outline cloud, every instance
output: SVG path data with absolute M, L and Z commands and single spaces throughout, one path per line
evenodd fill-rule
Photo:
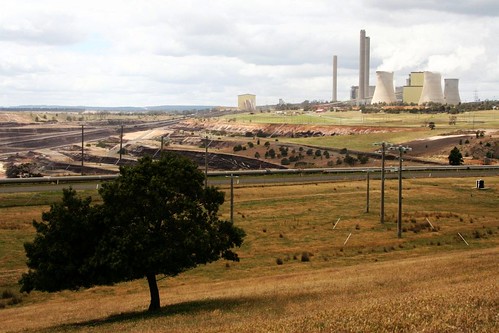
M 365 5 L 384 10 L 385 11 L 394 11 L 405 12 L 409 10 L 416 11 L 426 11 L 448 13 L 452 13 L 475 16 L 490 16 L 495 17 L 499 16 L 499 3 L 495 0 L 442 0 L 438 1 L 432 0 L 406 0 L 402 1 L 396 0 L 379 0 L 367 1 L 363 0 Z
M 497 84 L 499 47 L 495 41 L 499 25 L 495 1 L 457 1 L 453 2 L 413 1 L 362 1 L 345 4 L 339 1 L 323 0 L 300 1 L 294 0 L 263 1 L 219 0 L 208 1 L 194 0 L 174 1 L 152 0 L 145 1 L 121 0 L 93 1 L 26 0 L 8 3 L 0 13 L 0 105 L 31 104 L 100 105 L 221 104 L 234 105 L 237 93 L 256 93 L 258 102 L 276 103 L 280 97 L 290 102 L 331 98 L 332 55 L 338 55 L 338 73 L 339 99 L 349 98 L 350 86 L 358 84 L 359 30 L 365 28 L 371 39 L 371 69 L 393 70 L 400 85 L 410 71 L 432 69 L 461 79 L 463 89 L 473 90 L 483 82 L 485 96 L 493 96 Z

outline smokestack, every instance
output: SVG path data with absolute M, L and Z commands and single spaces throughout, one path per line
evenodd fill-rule
M 333 85 L 332 96 L 332 100 L 333 102 L 337 101 L 337 55 L 334 55 L 333 58 Z
M 364 88 L 364 97 L 366 98 L 370 97 L 369 79 L 370 65 L 370 37 L 366 37 L 365 40 L 365 61 Z
M 359 64 L 359 83 L 358 104 L 362 104 L 365 97 L 365 69 L 366 59 L 365 61 L 366 50 L 365 46 L 366 40 L 366 35 L 365 30 L 361 30 L 360 33 L 360 41 Z

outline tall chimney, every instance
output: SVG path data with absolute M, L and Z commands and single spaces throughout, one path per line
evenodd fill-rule
M 332 100 L 333 102 L 337 101 L 337 55 L 334 55 L 333 58 L 333 81 L 332 96 Z
M 365 62 L 364 91 L 364 97 L 366 98 L 371 97 L 370 94 L 369 81 L 370 73 L 370 37 L 366 37 L 365 40 Z
M 363 101 L 365 97 L 365 69 L 366 59 L 365 61 L 366 50 L 365 45 L 366 41 L 366 37 L 365 30 L 361 30 L 360 33 L 360 41 L 359 64 L 359 90 L 357 98 L 358 100 L 358 104 L 363 104 Z

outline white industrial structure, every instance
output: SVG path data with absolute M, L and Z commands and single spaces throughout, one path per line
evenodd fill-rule
M 393 82 L 393 77 L 394 73 L 392 72 L 380 71 L 376 71 L 376 75 L 377 81 L 375 90 L 372 99 L 372 104 L 382 103 L 391 104 L 397 102 L 396 98 L 395 93 Z
M 256 110 L 256 95 L 252 94 L 241 94 L 243 95 L 238 95 L 238 109 L 244 111 L 248 111 L 252 112 Z
M 370 49 L 370 38 L 366 36 L 365 30 L 360 30 L 360 38 L 359 61 L 359 82 L 357 100 L 357 104 L 365 104 L 366 100 L 370 95 L 369 83 Z
M 441 76 L 439 73 L 426 71 L 424 73 L 424 79 L 423 86 L 420 99 L 418 104 L 420 105 L 425 104 L 430 102 L 444 104 L 444 98 L 442 90 L 441 80 Z
M 333 58 L 333 82 L 332 97 L 332 101 L 335 102 L 337 101 L 337 55 L 334 55 Z
M 444 100 L 446 104 L 451 105 L 458 105 L 461 101 L 459 93 L 459 79 L 444 79 Z

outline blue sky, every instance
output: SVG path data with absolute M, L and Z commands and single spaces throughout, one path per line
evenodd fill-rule
M 461 100 L 472 101 L 477 94 L 480 99 L 499 99 L 499 2 L 487 0 L 453 1 L 374 0 L 354 1 L 318 0 L 286 1 L 198 0 L 98 1 L 0 0 L 0 106 L 35 104 L 114 106 L 141 106 L 171 104 L 236 105 L 238 94 L 253 93 L 257 95 L 257 104 L 276 104 L 280 98 L 290 102 L 331 99 L 332 55 L 338 55 L 338 98 L 348 99 L 350 86 L 358 84 L 359 31 L 364 28 L 371 39 L 371 84 L 375 84 L 375 70 L 395 71 L 395 85 L 403 85 L 410 71 L 430 70 L 440 72 L 443 78 L 460 78 Z

